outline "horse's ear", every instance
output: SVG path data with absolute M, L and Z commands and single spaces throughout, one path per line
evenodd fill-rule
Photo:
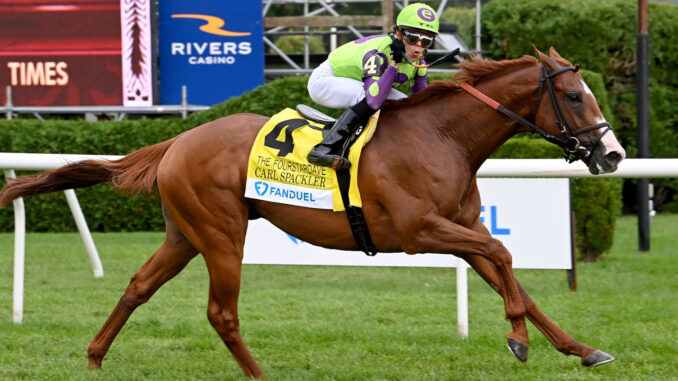
M 537 55 L 537 56 L 540 60 L 541 58 L 544 54 L 540 51 L 539 50 L 533 42 L 532 46 L 534 50 Z
M 554 47 L 550 47 L 549 53 L 550 55 L 555 61 L 564 66 L 572 66 L 571 62 L 564 58 L 556 51 Z
M 546 67 L 549 72 L 553 72 L 555 71 L 560 67 L 556 61 L 547 55 L 538 50 L 534 44 L 533 43 L 533 47 L 538 57 L 542 64 Z M 556 50 L 551 49 L 552 52 Z
M 533 44 L 532 45 L 532 46 L 536 53 L 539 60 L 543 63 L 547 60 L 551 59 L 549 57 L 549 56 L 543 53 Z
M 563 59 L 563 58 L 556 50 L 552 45 L 549 50 L 549 54 L 552 58 L 557 59 Z

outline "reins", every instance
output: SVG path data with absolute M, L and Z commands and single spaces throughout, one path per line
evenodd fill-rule
M 411 65 L 417 68 L 427 68 L 439 65 L 439 64 L 443 63 L 460 54 L 460 48 L 457 48 L 447 53 L 429 64 L 418 64 L 416 63 L 405 55 L 403 58 Z M 416 59 L 419 60 L 426 59 L 423 55 Z
M 511 118 L 523 126 L 529 128 L 531 132 L 536 133 L 546 140 L 564 149 L 564 158 L 570 163 L 578 160 L 577 154 L 583 155 L 584 160 L 587 160 L 598 145 L 606 133 L 612 130 L 608 122 L 603 122 L 574 131 L 571 128 L 564 117 L 552 83 L 551 78 L 568 71 L 578 71 L 579 66 L 571 66 L 562 68 L 550 74 L 543 64 L 537 101 L 533 115 L 531 120 L 536 120 L 536 115 L 542 99 L 544 86 L 545 82 L 553 106 L 556 118 L 556 123 L 564 137 L 556 136 L 541 128 L 512 111 L 506 108 L 502 105 L 465 82 L 459 84 L 460 87 L 484 103 L 503 114 Z M 595 139 L 590 149 L 581 144 L 577 136 L 602 127 L 606 127 L 604 131 Z

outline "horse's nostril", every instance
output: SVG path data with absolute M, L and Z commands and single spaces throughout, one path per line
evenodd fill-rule
M 607 160 L 612 163 L 616 164 L 617 163 L 621 160 L 621 156 L 618 151 L 613 151 L 605 155 L 606 160 Z

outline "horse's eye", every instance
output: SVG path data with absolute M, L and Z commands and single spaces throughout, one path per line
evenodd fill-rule
M 566 94 L 568 100 L 572 102 L 582 103 L 582 100 L 580 96 L 579 93 L 573 92 Z

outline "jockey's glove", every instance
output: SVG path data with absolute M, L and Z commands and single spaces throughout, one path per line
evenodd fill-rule
M 396 36 L 391 36 L 393 41 L 392 40 L 391 49 L 391 57 L 394 62 L 398 64 L 402 62 L 405 52 L 405 47 L 403 41 L 397 38 L 394 37 Z

